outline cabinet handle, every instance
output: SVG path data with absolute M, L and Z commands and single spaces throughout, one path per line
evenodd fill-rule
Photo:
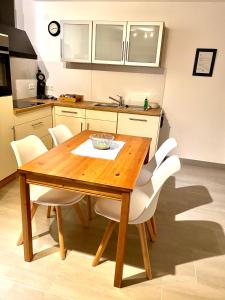
M 135 121 L 147 122 L 147 120 L 145 119 L 132 118 L 128 118 L 130 119 L 128 120 Z
M 81 121 L 81 133 L 83 130 L 83 123 Z
M 89 130 L 89 123 L 87 123 L 87 130 Z
M 60 111 L 64 113 L 77 114 L 77 112 L 70 111 L 64 110 Z
M 31 127 L 35 127 L 43 124 L 43 122 L 39 122 L 31 125 L 33 126 Z
M 13 140 L 15 141 L 16 140 L 15 127 L 14 125 L 11 129 L 12 129 L 13 133 Z
M 124 61 L 124 55 L 125 51 L 124 53 L 125 47 L 125 42 L 123 40 L 122 45 L 122 56 L 121 60 Z
M 128 56 L 129 48 L 129 44 L 127 40 L 126 45 L 126 61 L 128 61 Z

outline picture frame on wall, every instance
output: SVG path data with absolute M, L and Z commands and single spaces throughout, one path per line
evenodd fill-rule
M 193 70 L 192 76 L 205 76 L 212 77 L 215 61 L 216 57 L 217 49 L 199 48 L 197 48 L 196 51 Z

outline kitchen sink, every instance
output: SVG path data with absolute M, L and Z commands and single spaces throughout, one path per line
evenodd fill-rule
M 95 103 L 94 106 L 101 107 L 120 107 L 116 104 L 112 103 Z
M 129 109 L 137 111 L 144 111 L 144 107 L 143 106 L 133 105 L 129 105 L 119 106 L 115 103 L 116 104 L 112 103 L 95 103 L 94 106 L 97 107 L 112 107 L 116 108 L 125 109 L 123 110 Z
M 137 111 L 144 111 L 144 107 L 143 106 L 133 105 L 126 105 L 125 108 L 130 109 Z

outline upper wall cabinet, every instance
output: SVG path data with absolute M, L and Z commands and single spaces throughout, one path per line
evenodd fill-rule
M 163 22 L 127 22 L 127 32 L 125 58 L 125 65 L 134 65 L 143 66 L 158 67 L 160 63 L 160 56 L 162 40 L 163 28 Z
M 112 64 L 120 64 L 118 65 L 124 64 L 124 51 L 126 35 L 126 22 L 109 22 L 97 21 L 93 23 L 93 38 L 92 61 L 93 63 Z
M 93 63 L 114 64 L 140 66 L 146 66 L 155 67 L 159 66 L 163 29 L 163 22 L 103 22 L 97 21 L 93 23 L 93 40 L 92 61 Z
M 63 61 L 93 63 L 103 64 L 143 66 L 158 67 L 160 63 L 160 56 L 163 31 L 163 22 L 125 22 L 93 21 L 93 35 L 92 32 L 92 21 L 63 21 L 62 24 L 61 56 Z
M 91 63 L 91 54 L 92 32 L 92 21 L 62 21 L 61 24 L 62 29 L 61 50 L 61 57 L 63 61 L 72 62 L 82 62 Z

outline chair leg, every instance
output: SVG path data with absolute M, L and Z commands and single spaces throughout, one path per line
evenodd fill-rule
M 31 221 L 34 216 L 38 207 L 38 204 L 34 203 L 33 202 L 31 209 Z M 17 246 L 22 245 L 23 243 L 23 234 L 21 231 L 19 238 L 17 242 Z
M 47 218 L 50 218 L 51 216 L 51 206 L 48 206 L 47 209 Z
M 145 228 L 145 224 L 143 223 L 137 225 L 138 230 L 140 239 L 142 252 L 144 264 L 146 275 L 148 279 L 152 279 L 151 269 L 149 256 L 147 240 Z
M 156 237 L 157 233 L 157 232 L 155 219 L 154 214 L 150 220 L 152 224 L 153 230 L 155 234 Z
M 98 265 L 100 259 L 108 243 L 113 231 L 115 227 L 116 223 L 115 221 L 109 221 L 107 225 L 102 239 L 97 251 L 94 259 L 92 263 L 92 266 L 94 266 Z
M 74 204 L 74 207 L 77 214 L 80 220 L 80 222 L 83 227 L 87 227 L 87 225 L 81 209 L 79 203 L 75 203 L 77 204 Z
M 57 224 L 58 228 L 59 243 L 60 249 L 60 255 L 62 260 L 64 260 L 66 256 L 66 251 L 64 245 L 64 238 L 63 225 L 62 218 L 61 207 L 56 207 Z
M 154 231 L 153 228 L 151 221 L 152 220 L 149 220 L 145 223 L 148 230 L 149 235 L 152 242 L 156 241 L 156 236 Z
M 87 199 L 88 213 L 88 219 L 91 220 L 93 219 L 92 208 L 91 197 L 90 196 L 86 196 L 89 197 Z

